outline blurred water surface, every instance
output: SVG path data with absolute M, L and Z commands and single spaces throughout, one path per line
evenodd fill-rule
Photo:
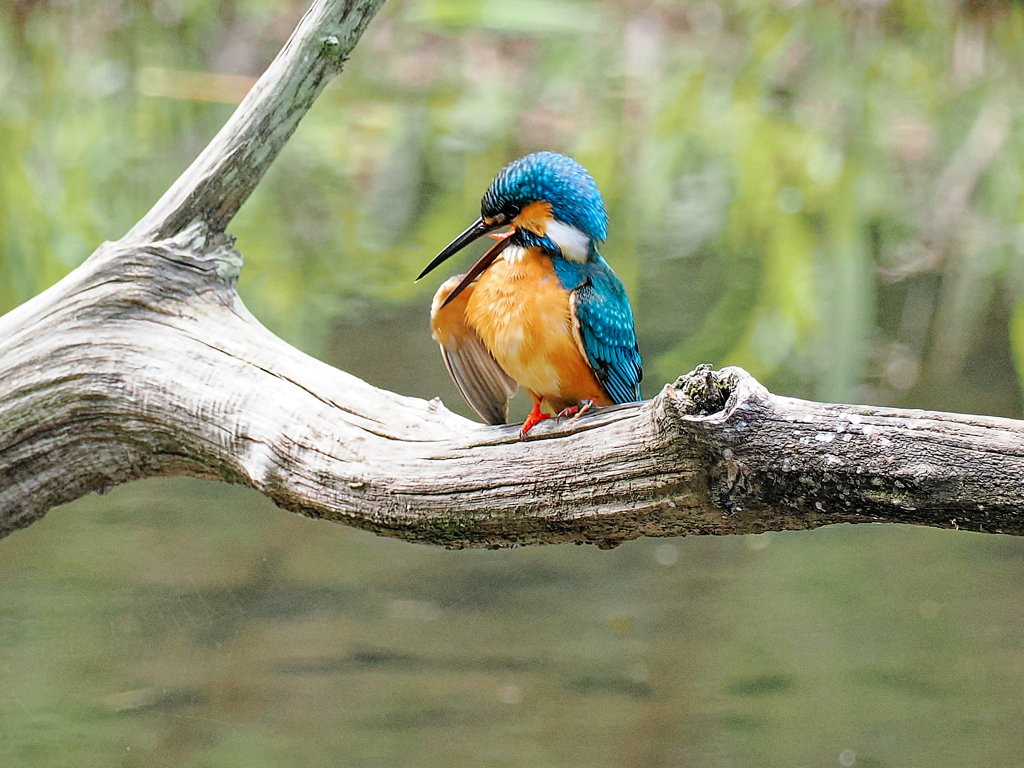
M 1020 416 L 1024 326 L 1024 11 L 1018 3 L 899 0 L 640 2 L 409 0 L 387 4 L 338 81 L 330 86 L 231 228 L 246 259 L 239 290 L 258 318 L 292 343 L 377 385 L 465 410 L 426 331 L 425 313 L 438 279 L 411 283 L 424 263 L 477 215 L 480 196 L 496 170 L 513 157 L 542 148 L 572 153 L 594 173 L 612 217 L 604 253 L 627 284 L 636 310 L 648 395 L 699 362 L 742 365 L 784 395 Z M 0 543 L 0 751 L 4 765 L 146 766 L 317 765 L 1009 766 L 1024 763 L 1024 544 L 1008 537 L 883 526 L 717 539 L 639 540 L 609 552 L 568 546 L 497 552 L 443 552 L 286 515 L 250 491 L 189 481 L 150 481 L 75 502 Z M 121 237 L 200 151 L 285 40 L 304 8 L 292 0 L 18 1 L 0 8 L 0 311 L 16 306 L 79 264 L 101 240 Z

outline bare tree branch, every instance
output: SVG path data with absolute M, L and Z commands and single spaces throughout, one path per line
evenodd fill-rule
M 515 427 L 487 428 L 452 414 L 439 404 L 387 393 L 301 353 L 266 331 L 241 304 L 234 287 L 242 259 L 223 231 L 328 79 L 339 67 L 382 0 L 315 3 L 281 54 L 208 149 L 122 241 L 102 245 L 82 266 L 49 290 L 0 319 L 0 536 L 39 519 L 54 505 L 140 477 L 186 475 L 250 485 L 286 509 L 414 541 L 457 547 L 576 541 L 608 546 L 642 535 L 717 534 L 805 528 L 836 522 L 888 521 L 1022 534 L 1024 423 L 998 419 L 815 403 L 774 396 L 740 369 L 697 369 L 645 403 L 611 408 L 571 423 L 543 423 L 521 442 Z
M 211 231 L 223 231 L 259 182 L 316 99 L 334 76 L 339 73 L 372 18 L 385 0 L 325 0 L 314 2 L 278 55 L 227 123 L 201 154 L 152 209 L 131 231 L 125 239 L 137 241 L 158 240 L 173 237 L 193 221 L 202 220 Z

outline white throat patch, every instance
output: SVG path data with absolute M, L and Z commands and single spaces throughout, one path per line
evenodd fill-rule
M 546 224 L 546 236 L 559 247 L 563 255 L 567 260 L 580 263 L 586 262 L 588 256 L 590 241 L 586 234 L 576 228 L 552 218 Z
M 519 246 L 511 245 L 505 248 L 499 256 L 499 257 L 509 263 L 517 263 L 522 261 L 527 250 Z

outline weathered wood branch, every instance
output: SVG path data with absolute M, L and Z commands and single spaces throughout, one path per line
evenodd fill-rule
M 259 182 L 316 99 L 334 76 L 340 73 L 351 52 L 384 0 L 329 0 L 314 2 L 278 55 L 227 123 L 190 167 L 131 231 L 125 239 L 140 241 L 161 240 L 175 235 L 195 220 L 200 219 L 213 231 L 223 231 Z
M 806 402 L 772 395 L 740 369 L 694 371 L 645 403 L 608 409 L 571 423 L 543 423 L 521 442 L 515 427 L 487 428 L 452 414 L 440 404 L 384 392 L 301 353 L 266 331 L 244 308 L 234 288 L 242 259 L 223 231 L 327 80 L 337 70 L 381 1 L 355 2 L 317 1 L 277 60 L 208 149 L 124 240 L 102 245 L 82 266 L 49 290 L 0 319 L 0 536 L 33 522 L 57 504 L 140 477 L 186 475 L 250 485 L 287 509 L 415 541 L 455 546 L 487 546 L 572 541 L 610 545 L 642 535 L 716 534 L 807 528 L 835 522 L 903 522 L 1019 534 L 1024 532 L 1024 423 L 1010 420 Z

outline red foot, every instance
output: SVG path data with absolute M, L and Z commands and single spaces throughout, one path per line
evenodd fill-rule
M 571 406 L 562 410 L 558 415 L 558 419 L 566 418 L 571 416 L 570 425 L 575 422 L 578 418 L 595 406 L 593 400 L 587 399 L 581 401 L 575 406 Z
M 550 414 L 542 413 L 540 403 L 535 401 L 532 410 L 523 424 L 520 430 L 520 438 L 525 437 L 529 430 L 545 419 L 551 418 Z

